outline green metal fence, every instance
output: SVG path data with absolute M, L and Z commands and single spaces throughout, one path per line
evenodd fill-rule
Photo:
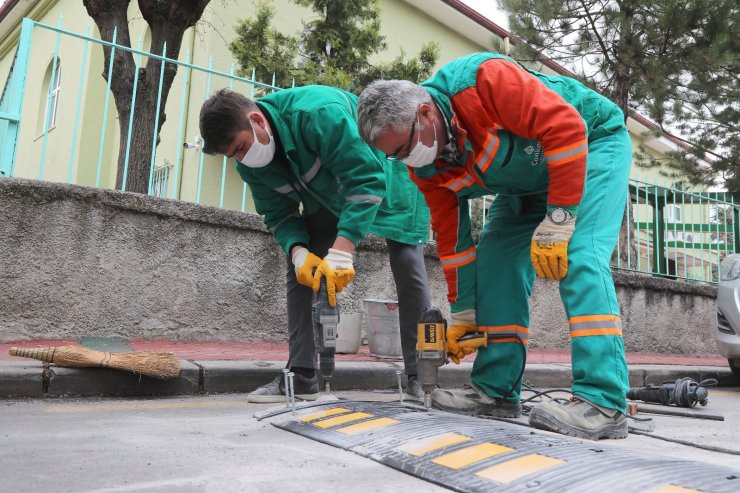
M 719 264 L 726 255 L 740 252 L 740 203 L 725 192 L 715 192 L 673 188 L 665 184 L 661 186 L 630 179 L 631 207 L 627 209 L 628 222 L 633 226 L 626 230 L 626 244 L 632 246 L 623 250 L 620 244 L 615 253 L 613 264 L 614 268 L 654 274 L 658 276 L 696 282 L 718 283 L 719 279 Z
M 119 147 L 115 109 L 111 107 L 110 82 L 106 83 L 99 73 L 107 71 L 107 82 L 114 76 L 112 63 L 105 67 L 102 61 L 102 46 L 133 53 L 138 68 L 149 58 L 178 66 L 178 73 L 165 106 L 167 119 L 159 135 L 160 141 L 151 156 L 148 194 L 244 211 L 253 210 L 247 188 L 226 158 L 203 155 L 198 135 L 198 114 L 201 102 L 217 89 L 228 87 L 253 97 L 280 88 L 253 80 L 236 76 L 233 63 L 225 70 L 214 66 L 211 58 L 206 67 L 194 64 L 189 51 L 181 61 L 143 51 L 141 37 L 136 49 L 117 44 L 115 32 L 111 40 L 101 40 L 90 36 L 90 27 L 83 35 L 64 29 L 61 17 L 56 27 L 24 18 L 14 62 L 0 99 L 0 176 L 15 176 L 109 188 L 114 187 Z M 628 228 L 613 257 L 613 268 L 696 282 L 717 283 L 719 261 L 729 253 L 740 252 L 740 205 L 723 193 L 693 191 L 630 180 L 631 207 L 627 210 Z M 479 211 L 474 218 L 478 229 L 487 221 L 487 210 L 494 197 L 478 198 L 471 210 Z M 41 96 L 31 101 L 27 96 L 41 81 Z M 135 123 L 136 103 L 134 99 L 128 134 Z M 129 166 L 130 139 L 123 147 Z M 48 60 L 48 65 L 39 68 L 38 60 Z M 160 86 L 157 107 L 163 104 Z
M 150 59 L 162 60 L 156 106 L 166 104 L 167 119 L 159 135 L 160 140 L 151 154 L 148 194 L 245 211 L 250 210 L 247 188 L 224 157 L 214 157 L 202 154 L 198 133 L 198 114 L 201 102 L 217 89 L 227 87 L 241 92 L 252 98 L 281 88 L 254 80 L 236 75 L 233 63 L 224 70 L 213 67 L 210 59 L 207 68 L 194 64 L 189 50 L 181 61 L 142 50 L 143 39 L 139 37 L 137 49 L 117 44 L 115 31 L 110 41 L 90 37 L 89 27 L 84 35 L 63 28 L 61 16 L 57 27 L 24 18 L 14 61 L 0 100 L 0 176 L 13 176 L 110 188 L 114 187 L 119 148 L 125 153 L 124 178 L 129 170 L 130 138 L 141 103 L 135 100 L 139 69 Z M 116 111 L 110 89 L 113 72 L 113 54 L 107 67 L 93 67 L 102 57 L 102 47 L 129 52 L 134 56 L 136 67 L 127 141 L 120 145 Z M 178 72 L 166 102 L 162 99 L 161 75 L 167 65 L 176 65 Z M 38 60 L 51 59 L 45 77 L 38 69 Z M 28 94 L 32 93 L 42 81 L 42 97 L 29 101 Z M 32 121 L 37 114 L 42 115 L 34 130 Z M 100 76 L 103 70 L 108 74 L 106 79 Z M 126 178 L 121 189 L 126 190 Z
M 726 192 L 711 192 L 672 188 L 667 184 L 657 185 L 630 178 L 629 185 L 631 207 L 625 209 L 625 223 L 631 227 L 623 227 L 622 238 L 615 250 L 611 264 L 614 269 L 650 274 L 656 276 L 686 281 L 716 284 L 719 280 L 719 264 L 726 255 L 740 252 L 740 204 Z M 496 197 L 488 196 L 476 200 L 470 209 L 475 237 L 489 219 L 487 210 Z

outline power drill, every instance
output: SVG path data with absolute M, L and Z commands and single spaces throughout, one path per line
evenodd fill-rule
M 434 307 L 427 307 L 422 313 L 417 328 L 417 367 L 418 377 L 424 392 L 424 404 L 427 409 L 431 408 L 431 393 L 437 385 L 438 379 L 438 368 L 447 362 L 446 337 L 447 323 L 440 310 Z M 460 343 L 476 341 L 476 346 L 485 346 L 488 338 L 484 332 L 479 331 L 467 334 L 459 340 Z
M 315 346 L 319 356 L 319 371 L 325 384 L 325 391 L 327 395 L 330 394 L 330 382 L 335 366 L 335 353 L 336 347 L 337 327 L 340 317 L 338 304 L 334 307 L 330 306 L 328 299 L 328 295 L 326 283 L 326 279 L 322 277 L 319 291 L 315 295 L 314 302 L 312 306 L 312 318 Z
M 431 393 L 438 383 L 438 368 L 446 362 L 446 341 L 445 336 L 447 323 L 440 310 L 434 307 L 428 307 L 422 313 L 417 328 L 417 367 L 418 377 L 424 392 L 424 404 L 427 409 L 431 408 Z

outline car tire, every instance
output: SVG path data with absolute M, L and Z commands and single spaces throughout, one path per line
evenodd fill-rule
M 740 360 L 736 360 L 728 359 L 728 363 L 729 365 L 736 382 L 740 384 Z

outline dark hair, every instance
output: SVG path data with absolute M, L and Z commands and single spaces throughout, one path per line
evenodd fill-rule
M 202 104 L 200 115 L 200 133 L 204 142 L 203 152 L 207 154 L 214 154 L 223 153 L 231 143 L 234 136 L 239 131 L 252 129 L 246 113 L 259 110 L 255 102 L 237 92 L 227 89 L 220 89 Z

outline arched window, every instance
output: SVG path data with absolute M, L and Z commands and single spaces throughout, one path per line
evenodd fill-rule
M 38 119 L 37 132 L 41 133 L 53 127 L 56 121 L 58 103 L 61 85 L 61 63 L 59 58 L 57 58 L 55 67 L 54 60 L 50 61 L 44 77 L 42 88 L 42 97 L 39 115 L 44 117 Z

